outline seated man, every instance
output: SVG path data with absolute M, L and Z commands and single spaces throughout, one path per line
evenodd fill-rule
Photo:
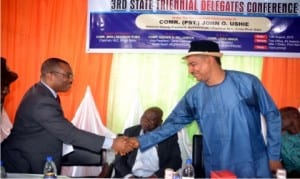
M 182 163 L 178 141 L 178 137 L 177 134 L 163 141 L 156 146 L 149 149 L 143 152 L 136 149 L 124 156 L 116 155 L 114 166 L 115 168 L 115 177 L 119 178 L 123 177 L 124 178 L 143 178 L 147 177 L 152 178 L 164 178 L 164 170 L 167 168 L 171 168 L 175 170 L 179 169 Z M 124 135 L 129 137 L 138 136 L 153 130 L 160 126 L 162 122 L 163 113 L 161 109 L 157 107 L 150 107 L 145 111 L 140 120 L 140 124 L 126 129 Z

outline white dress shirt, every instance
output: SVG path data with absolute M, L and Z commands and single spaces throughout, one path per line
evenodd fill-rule
M 139 177 L 148 177 L 152 175 L 157 171 L 159 170 L 159 161 L 157 149 L 157 146 L 154 146 L 143 152 L 140 151 L 140 149 L 138 149 L 136 159 L 132 169 L 132 174 Z M 141 130 L 141 135 L 143 134 L 143 130 Z M 128 177 L 129 177 L 129 175 L 125 175 Z

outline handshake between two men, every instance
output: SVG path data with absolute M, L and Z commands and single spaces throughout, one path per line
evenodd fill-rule
M 112 148 L 115 152 L 115 153 L 120 155 L 123 156 L 135 149 L 139 147 L 139 142 L 137 138 L 135 137 L 119 136 L 113 140 Z

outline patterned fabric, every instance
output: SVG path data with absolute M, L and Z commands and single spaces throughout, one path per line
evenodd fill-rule
M 3 108 L 1 113 L 0 126 L 1 133 L 0 134 L 1 134 L 0 137 L 0 142 L 2 142 L 10 133 L 11 127 L 12 129 L 12 124 L 5 109 Z
M 293 135 L 287 132 L 283 134 L 282 139 L 282 143 L 281 154 L 284 165 L 287 171 L 290 172 L 294 170 L 300 172 L 300 133 Z

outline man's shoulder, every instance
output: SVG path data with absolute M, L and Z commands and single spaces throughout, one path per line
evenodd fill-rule
M 234 75 L 235 77 L 235 75 L 240 76 L 253 76 L 255 75 L 246 72 L 233 70 L 225 70 L 226 73 L 230 75 Z
M 38 93 L 42 91 L 45 91 L 46 89 L 46 88 L 42 83 L 38 82 L 34 84 L 28 88 L 27 93 L 30 92 Z
M 131 130 L 141 128 L 141 125 L 135 125 L 130 127 L 129 127 L 124 130 Z
M 246 81 L 259 80 L 258 77 L 255 76 L 255 75 L 245 72 L 241 71 L 227 70 L 226 71 L 226 76 L 230 77 L 231 79 L 240 80 L 241 80 L 241 82 L 245 81 L 246 79 Z
M 37 96 L 35 95 L 40 96 L 38 95 L 45 96 L 50 96 L 51 93 L 50 90 L 46 89 L 48 88 L 46 87 L 41 83 L 37 82 L 39 83 L 36 83 L 29 88 L 26 93 L 28 95 L 33 95 Z
M 40 83 L 36 83 L 33 85 L 27 90 L 22 99 L 22 104 L 38 105 L 41 103 L 50 102 L 50 101 L 54 102 L 55 100 L 54 96 L 51 94 L 50 90 L 47 89 L 44 85 Z
M 127 135 L 125 134 L 139 133 L 139 132 L 141 129 L 141 125 L 136 125 L 129 127 L 124 130 L 124 134 Z

